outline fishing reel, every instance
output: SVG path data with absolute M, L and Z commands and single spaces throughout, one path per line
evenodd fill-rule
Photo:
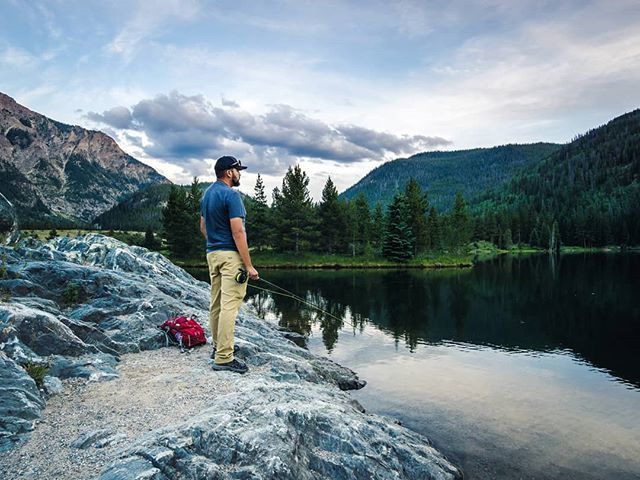
M 235 277 L 236 282 L 242 284 L 247 282 L 249 277 L 247 271 L 244 269 L 240 268 L 238 272 Z

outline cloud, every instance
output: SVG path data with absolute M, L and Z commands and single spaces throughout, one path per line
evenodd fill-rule
M 87 112 L 86 118 L 98 123 L 103 123 L 119 129 L 129 129 L 132 125 L 132 116 L 130 111 L 127 107 L 117 106 L 111 109 L 106 111 L 101 114 L 93 112 Z
M 105 47 L 107 52 L 122 55 L 125 60 L 130 61 L 139 49 L 141 43 L 148 38 L 158 34 L 162 29 L 161 27 L 171 27 L 180 22 L 193 20 L 197 18 L 201 8 L 198 0 L 161 0 L 150 2 L 143 0 L 138 0 L 131 19 L 127 22 L 124 27 Z
M 119 106 L 100 113 L 90 112 L 85 117 L 91 120 L 121 130 L 136 130 L 143 133 L 149 141 L 143 148 L 147 155 L 184 166 L 193 166 L 195 161 L 216 158 L 228 152 L 258 163 L 261 172 L 275 174 L 284 172 L 288 165 L 302 159 L 339 162 L 345 164 L 384 159 L 390 157 L 412 154 L 426 149 L 446 146 L 452 143 L 443 138 L 414 135 L 397 135 L 386 132 L 381 132 L 354 125 L 332 125 L 311 117 L 288 105 L 274 105 L 264 114 L 256 115 L 236 107 L 233 101 L 233 108 L 216 107 L 202 95 L 188 96 L 175 91 L 165 95 L 159 95 L 153 98 L 141 100 L 130 108 Z

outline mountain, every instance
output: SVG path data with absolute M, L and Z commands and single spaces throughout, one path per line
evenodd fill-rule
M 551 231 L 555 224 L 563 243 L 571 245 L 596 246 L 615 244 L 640 244 L 640 108 L 612 120 L 605 125 L 591 130 L 558 150 L 540 162 L 524 169 L 505 184 L 483 195 L 471 209 L 484 218 L 477 227 L 481 230 L 502 230 L 509 228 L 515 236 L 517 231 L 523 241 L 538 245 L 546 245 Z
M 472 198 L 489 188 L 508 181 L 517 170 L 537 162 L 559 149 L 560 145 L 548 143 L 537 143 L 524 145 L 514 144 L 487 148 L 453 151 L 436 151 L 417 154 L 405 159 L 397 159 L 386 163 L 371 171 L 361 180 L 340 195 L 341 199 L 353 199 L 362 191 L 371 206 L 379 202 L 384 205 L 389 203 L 397 191 L 403 190 L 410 177 L 414 177 L 428 194 L 429 202 L 440 211 L 448 210 L 452 205 L 457 191 L 461 191 L 466 199 Z
M 7 95 L 0 93 L 0 174 L 3 179 L 0 185 L 0 191 L 15 207 L 21 227 L 28 228 L 85 224 L 115 204 L 125 196 L 146 186 L 170 182 L 151 167 L 144 164 L 122 151 L 112 138 L 103 133 L 61 123 L 34 112 L 23 106 Z

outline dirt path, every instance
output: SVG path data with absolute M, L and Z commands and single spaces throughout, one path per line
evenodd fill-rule
M 64 381 L 64 392 L 49 399 L 40 421 L 26 444 L 2 455 L 0 459 L 0 478 L 5 480 L 46 478 L 59 480 L 95 478 L 114 458 L 115 452 L 142 434 L 187 419 L 190 412 L 205 410 L 210 399 L 220 393 L 227 393 L 233 390 L 234 374 L 213 372 L 208 363 L 210 347 L 206 346 L 184 355 L 174 347 L 140 353 L 123 355 L 118 366 L 120 377 L 115 380 L 99 383 L 87 383 L 75 379 Z M 107 428 L 123 436 L 112 444 L 101 448 L 91 446 L 85 449 L 71 448 L 71 443 L 85 433 Z

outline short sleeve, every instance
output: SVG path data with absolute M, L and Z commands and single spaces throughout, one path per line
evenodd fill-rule
M 229 219 L 240 217 L 244 219 L 246 215 L 244 206 L 240 195 L 237 191 L 233 191 L 231 195 L 229 195 L 228 200 L 228 207 Z

